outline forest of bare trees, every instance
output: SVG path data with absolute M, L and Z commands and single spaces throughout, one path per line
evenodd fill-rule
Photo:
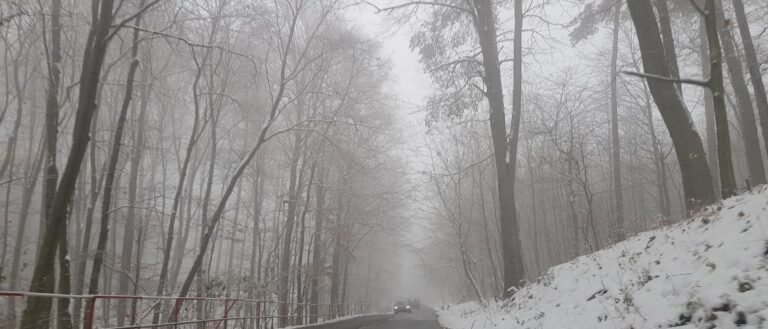
M 50 298 L 44 294 L 233 298 L 276 301 L 276 328 L 317 321 L 323 307 L 352 304 L 385 306 L 402 295 L 399 255 L 406 252 L 418 259 L 407 271 L 423 272 L 433 301 L 484 301 L 512 296 L 517 288 L 544 275 L 550 267 L 599 250 L 640 232 L 678 221 L 708 205 L 766 183 L 768 99 L 763 81 L 768 75 L 768 5 L 760 0 L 448 0 L 426 1 L 390 0 L 94 0 L 0 1 L 0 218 L 0 291 L 32 292 L 23 298 L 0 297 L 0 328 L 82 328 L 88 311 L 102 327 L 168 322 L 182 305 L 164 298 L 149 306 L 130 298 L 99 301 L 97 308 L 86 298 Z M 410 53 L 420 65 L 428 83 L 400 79 L 384 33 L 370 33 L 365 24 L 379 24 L 408 35 Z M 393 86 L 401 83 L 426 95 L 415 111 L 407 108 Z M 202 320 L 213 310 L 198 302 L 190 312 Z M 381 19 L 370 23 L 354 15 L 365 10 Z M 417 117 L 418 127 L 406 125 L 404 117 Z
M 435 271 L 450 263 L 451 271 L 439 270 L 443 298 L 482 301 L 515 293 L 513 288 L 543 276 L 550 267 L 601 249 L 639 232 L 673 223 L 720 199 L 765 183 L 765 151 L 768 119 L 763 100 L 766 56 L 764 14 L 768 7 L 759 1 L 720 0 L 692 1 L 643 0 L 633 1 L 466 1 L 408 2 L 375 8 L 416 26 L 410 42 L 436 87 L 425 103 L 426 124 L 424 141 L 427 163 L 421 171 L 420 211 L 437 235 L 419 247 L 427 271 Z
M 401 162 L 393 153 L 400 139 L 392 115 L 393 98 L 381 89 L 390 71 L 376 41 L 354 30 L 342 13 L 345 4 L 338 0 L 257 2 L 230 0 L 202 1 L 56 1 L 2 3 L 2 129 L 3 248 L 0 262 L 2 290 L 71 294 L 163 295 L 241 297 L 330 304 L 358 302 L 387 292 L 363 288 L 383 276 L 360 280 L 354 278 L 382 264 L 360 260 L 357 255 L 376 252 L 398 220 Z M 3 323 L 24 328 L 81 327 L 83 301 L 31 297 L 24 303 L 14 299 L 3 300 Z M 135 302 L 120 300 L 100 309 L 97 318 L 103 326 L 131 324 L 137 316 Z M 154 321 L 160 320 L 169 304 L 155 306 Z

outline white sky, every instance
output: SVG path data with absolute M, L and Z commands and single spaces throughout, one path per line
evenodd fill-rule
M 411 32 L 407 26 L 398 26 L 392 22 L 392 19 L 385 14 L 377 14 L 374 8 L 364 3 L 351 8 L 347 13 L 348 19 L 365 33 L 382 44 L 382 56 L 390 61 L 392 70 L 390 83 L 387 87 L 388 91 L 398 97 L 401 103 L 397 110 L 402 115 L 410 117 L 414 116 L 421 117 L 415 113 L 429 94 L 429 89 L 431 85 L 429 77 L 418 60 L 418 54 L 410 50 L 409 43 Z M 378 1 L 378 5 L 388 1 Z

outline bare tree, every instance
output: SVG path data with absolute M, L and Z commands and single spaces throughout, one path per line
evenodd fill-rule
M 55 256 L 59 242 L 57 237 L 65 230 L 68 213 L 80 168 L 88 146 L 89 138 L 88 134 L 93 116 L 97 109 L 95 101 L 100 74 L 109 43 L 116 31 L 110 29 L 114 18 L 113 8 L 114 0 L 92 0 L 92 21 L 86 44 L 80 80 L 80 92 L 77 109 L 72 144 L 67 162 L 49 210 L 49 215 L 41 242 L 40 251 L 35 266 L 30 290 L 36 292 L 52 292 L 54 287 L 54 266 Z M 28 303 L 23 315 L 21 328 L 31 328 L 48 327 L 51 300 L 47 298 L 34 297 L 29 299 Z M 158 1 L 155 1 L 149 5 L 139 9 L 140 14 Z
M 687 211 L 694 211 L 703 205 L 709 204 L 715 201 L 712 185 L 712 181 L 701 140 L 698 134 L 690 124 L 690 117 L 675 88 L 668 88 L 673 82 L 648 77 L 647 82 L 650 90 L 670 134 L 674 145 L 681 171 Z M 670 77 L 663 45 L 661 39 L 657 21 L 650 1 L 644 0 L 628 1 L 628 5 L 636 30 L 645 73 L 660 77 Z
M 757 112 L 760 119 L 761 129 L 764 144 L 768 146 L 768 99 L 760 70 L 756 52 L 742 0 L 732 0 L 735 15 L 741 37 L 742 45 L 744 49 L 746 62 L 752 84 L 757 106 Z

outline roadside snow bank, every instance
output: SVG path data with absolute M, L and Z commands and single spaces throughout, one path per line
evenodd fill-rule
M 732 198 L 708 209 L 701 215 L 669 227 L 640 234 L 610 248 L 574 260 L 551 269 L 536 282 L 523 287 L 512 299 L 482 307 L 474 303 L 454 305 L 450 309 L 438 312 L 440 324 L 449 329 L 526 328 L 563 329 L 574 328 L 594 329 L 639 328 L 768 328 L 768 225 L 768 189 L 762 185 L 753 192 Z

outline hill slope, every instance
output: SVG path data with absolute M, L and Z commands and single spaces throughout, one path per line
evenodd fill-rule
M 460 304 L 439 312 L 439 320 L 443 326 L 451 329 L 526 328 L 564 329 L 571 328 L 607 329 L 624 328 L 768 328 L 768 204 L 768 188 L 761 186 L 752 192 L 726 200 L 708 209 L 702 214 L 672 226 L 638 235 L 604 250 L 578 258 L 571 262 L 552 268 L 536 282 L 523 287 L 512 299 L 482 307 L 474 303 Z

